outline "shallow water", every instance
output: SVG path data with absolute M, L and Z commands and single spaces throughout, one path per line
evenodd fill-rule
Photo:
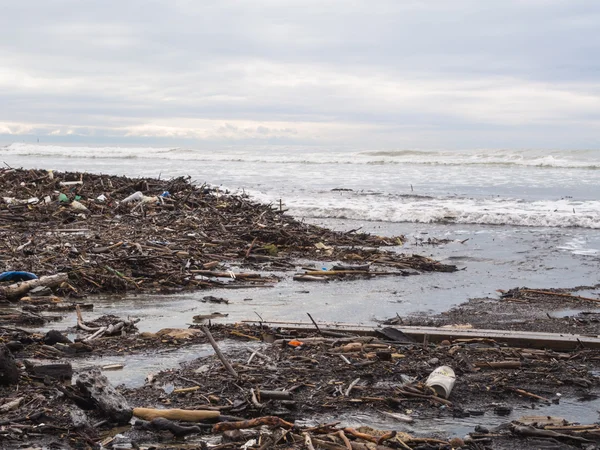
M 314 426 L 323 423 L 342 421 L 345 426 L 352 427 L 369 426 L 376 429 L 401 431 L 417 436 L 431 436 L 435 434 L 462 437 L 471 432 L 479 425 L 491 429 L 511 422 L 525 416 L 551 416 L 560 417 L 570 422 L 581 424 L 590 424 L 595 423 L 599 420 L 600 400 L 582 401 L 572 400 L 561 400 L 559 404 L 545 405 L 534 404 L 517 407 L 508 415 L 496 415 L 492 405 L 485 405 L 479 410 L 484 411 L 483 415 L 460 418 L 454 417 L 428 418 L 420 419 L 418 411 L 411 411 L 409 415 L 415 419 L 410 425 L 381 414 L 374 414 L 354 413 L 331 416 L 320 416 L 315 420 L 298 421 L 301 425 Z M 399 413 L 406 412 L 399 409 Z

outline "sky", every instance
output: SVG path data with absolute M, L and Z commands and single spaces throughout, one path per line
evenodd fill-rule
M 252 144 L 318 146 L 337 148 L 387 149 L 476 148 L 600 148 L 600 2 L 596 0 L 242 0 L 195 0 L 22 0 L 3 3 L 0 19 L 0 142 L 68 142 L 129 144 L 242 146 Z

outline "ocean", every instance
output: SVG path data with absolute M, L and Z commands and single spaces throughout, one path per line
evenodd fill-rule
M 397 314 L 441 311 L 473 297 L 498 295 L 496 290 L 522 286 L 537 288 L 591 286 L 600 283 L 598 272 L 600 260 L 600 150 L 456 150 L 448 151 L 402 150 L 384 151 L 370 150 L 344 151 L 309 147 L 255 147 L 207 150 L 183 148 L 67 146 L 14 143 L 0 148 L 0 161 L 13 167 L 37 168 L 166 178 L 189 174 L 195 182 L 219 186 L 231 192 L 246 192 L 257 200 L 283 206 L 292 215 L 300 219 L 342 230 L 359 229 L 383 235 L 405 234 L 409 242 L 397 251 L 420 253 L 456 264 L 463 270 L 454 274 L 427 274 L 409 278 L 332 283 L 320 287 L 315 299 L 292 281 L 283 281 L 278 288 L 267 292 L 226 292 L 233 301 L 228 311 L 232 319 L 251 318 L 259 311 L 268 317 L 305 320 L 307 310 L 322 319 L 367 323 Z M 173 304 L 173 324 L 179 316 L 178 312 L 194 299 L 194 295 L 178 297 Z M 428 238 L 449 239 L 448 243 L 441 245 L 426 244 Z M 242 301 L 249 296 L 260 299 L 253 302 Z M 132 312 L 140 306 L 133 299 Z

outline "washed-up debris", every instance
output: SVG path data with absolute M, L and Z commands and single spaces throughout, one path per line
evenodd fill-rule
M 34 274 L 29 272 L 21 271 L 9 271 L 7 272 L 0 273 L 0 282 L 14 282 L 30 280 L 39 278 Z
M 5 244 L 0 250 L 3 265 L 7 271 L 15 268 L 37 274 L 41 278 L 55 275 L 61 282 L 49 286 L 62 296 L 75 297 L 97 292 L 152 291 L 248 286 L 265 287 L 277 282 L 278 278 L 264 271 L 287 272 L 296 268 L 295 259 L 302 258 L 317 261 L 337 261 L 341 271 L 356 269 L 345 266 L 368 267 L 370 276 L 386 273 L 403 274 L 430 271 L 455 271 L 456 267 L 415 255 L 405 255 L 380 249 L 403 244 L 403 237 L 385 238 L 362 233 L 337 232 L 300 222 L 269 205 L 256 203 L 244 195 L 232 195 L 206 185 L 196 185 L 188 178 L 181 177 L 170 180 L 145 178 L 135 179 L 115 176 L 13 169 L 0 169 L 0 187 L 10 201 L 0 202 L 0 226 L 0 238 Z M 28 288 L 17 289 L 0 286 L 0 293 L 13 300 L 25 295 Z
M 422 316 L 416 315 L 390 319 L 382 323 L 443 327 L 448 326 L 456 329 L 459 324 L 465 328 L 478 329 L 519 330 L 527 332 L 546 332 L 600 336 L 600 297 L 596 298 L 600 289 L 600 285 L 593 286 L 581 286 L 569 289 L 532 289 L 524 287 L 507 290 L 498 290 L 501 296 L 490 298 L 477 298 L 456 306 L 449 310 L 440 314 Z M 583 290 L 586 295 L 579 295 Z
M 305 449 L 309 441 L 314 448 L 348 449 L 394 449 L 503 448 L 502 442 L 512 442 L 513 448 L 532 448 L 528 440 L 549 438 L 574 446 L 600 441 L 600 427 L 595 424 L 577 424 L 559 418 L 533 415 L 507 419 L 506 426 L 488 429 L 479 426 L 466 436 L 454 437 L 441 434 L 417 435 L 405 428 L 407 423 L 417 429 L 419 423 L 430 419 L 451 421 L 456 417 L 469 416 L 484 423 L 486 414 L 496 415 L 503 408 L 510 414 L 514 406 L 553 403 L 561 414 L 557 391 L 565 398 L 597 390 L 595 351 L 583 349 L 565 352 L 509 347 L 500 342 L 457 339 L 438 345 L 419 342 L 406 343 L 388 339 L 385 334 L 357 335 L 346 331 L 344 336 L 327 336 L 332 331 L 322 324 L 315 324 L 319 331 L 304 331 L 283 327 L 275 328 L 237 324 L 205 327 L 203 331 L 190 328 L 205 343 L 210 337 L 222 355 L 204 357 L 186 364 L 179 370 L 170 369 L 152 376 L 152 381 L 139 388 L 113 388 L 98 370 L 85 370 L 75 374 L 75 385 L 68 384 L 70 365 L 63 362 L 34 364 L 39 367 L 48 366 L 44 375 L 20 361 L 21 350 L 16 351 L 18 385 L 0 387 L 0 445 L 9 448 L 24 442 L 37 442 L 69 434 L 68 445 L 128 445 L 145 449 L 159 443 L 179 447 L 182 438 L 199 449 L 207 440 L 221 448 L 274 448 Z M 352 427 L 342 422 L 322 422 L 319 417 L 352 416 L 353 411 L 387 420 L 390 431 L 381 431 L 368 426 Z M 440 366 L 450 366 L 456 374 L 454 389 L 445 397 L 427 385 L 428 376 Z M 134 330 L 125 336 L 101 337 L 90 344 L 104 347 L 110 342 L 118 343 L 123 354 L 136 352 Z M 34 335 L 16 330 L 2 339 L 34 340 Z M 118 429 L 121 437 L 114 441 L 114 426 L 128 422 L 133 414 L 135 426 Z M 267 335 L 273 337 L 272 343 L 255 344 Z M 56 333 L 46 333 L 46 343 L 53 337 L 63 341 Z M 51 377 L 49 373 L 61 373 L 64 367 L 65 376 Z M 518 366 L 493 363 L 520 362 Z M 578 379 L 587 380 L 585 384 L 572 381 Z M 543 375 L 531 377 L 532 371 Z

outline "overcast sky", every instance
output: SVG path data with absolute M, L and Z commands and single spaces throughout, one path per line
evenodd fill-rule
M 139 143 L 202 145 L 292 144 L 358 148 L 600 148 L 600 1 L 596 0 L 292 0 L 218 1 L 184 0 L 17 0 L 3 2 L 0 14 L 0 143 L 31 141 L 39 136 L 40 142 Z

